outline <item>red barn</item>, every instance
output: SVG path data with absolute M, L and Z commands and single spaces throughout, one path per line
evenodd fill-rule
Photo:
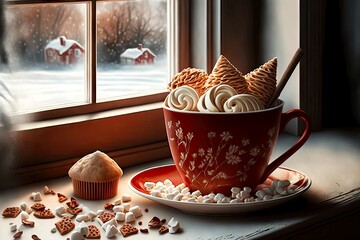
M 84 49 L 77 41 L 69 39 L 66 39 L 66 37 L 62 36 L 59 37 L 51 41 L 46 45 L 45 50 L 45 61 L 48 63 L 63 64 L 67 65 L 77 63 L 83 57 L 84 53 Z
M 138 44 L 138 48 L 130 48 L 125 50 L 120 56 L 121 62 L 125 64 L 153 64 L 155 61 L 156 56 L 150 49 L 142 47 L 142 44 Z

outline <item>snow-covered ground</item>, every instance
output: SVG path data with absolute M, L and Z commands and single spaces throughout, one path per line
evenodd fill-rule
M 19 112 L 28 111 L 32 111 L 43 108 L 68 104 L 84 103 L 87 99 L 87 90 L 84 70 L 72 68 L 73 69 L 61 68 L 63 69 L 14 71 L 11 73 L 0 73 L 0 79 L 5 80 L 8 86 L 15 98 L 17 111 Z M 140 94 L 147 91 L 166 89 L 167 76 L 166 67 L 158 65 L 153 65 L 121 66 L 117 68 L 113 67 L 99 68 L 97 75 L 97 99 L 101 101 L 108 98 L 122 97 L 133 94 Z

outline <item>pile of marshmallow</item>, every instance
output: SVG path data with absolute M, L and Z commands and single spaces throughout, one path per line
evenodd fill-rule
M 186 68 L 174 76 L 171 82 L 168 86 L 170 92 L 165 100 L 164 105 L 170 108 L 185 111 L 214 112 L 243 112 L 256 111 L 264 109 L 274 93 L 276 86 L 277 58 L 273 58 L 258 68 L 248 74 L 244 75 L 231 64 L 225 57 L 221 55 L 209 76 L 204 70 L 193 68 Z
M 85 236 L 89 234 L 89 227 L 85 222 L 97 222 L 105 232 L 106 237 L 109 238 L 115 237 L 119 232 L 118 225 L 121 223 L 125 223 L 130 224 L 135 222 L 139 217 L 143 216 L 142 209 L 138 205 L 132 206 L 131 203 L 131 195 L 123 194 L 120 198 L 106 204 L 106 206 L 112 206 L 109 208 L 110 212 L 100 209 L 95 212 L 91 210 L 86 206 L 81 203 L 77 208 L 82 209 L 81 214 L 76 214 L 75 220 L 79 222 L 71 233 L 69 240 L 83 240 Z M 21 211 L 22 210 L 20 215 L 22 220 L 26 220 L 34 210 L 29 207 L 25 201 L 20 204 Z M 180 225 L 178 219 L 172 218 L 167 224 L 169 233 L 174 233 L 178 232 Z M 68 213 L 63 205 L 59 205 L 55 210 L 56 215 L 59 217 L 74 217 L 74 215 Z M 42 196 L 40 192 L 33 192 L 30 197 L 34 202 L 38 202 L 42 200 Z M 115 217 L 105 223 L 101 221 L 101 216 L 103 213 L 108 214 L 115 214 Z M 17 224 L 11 223 L 9 226 L 11 232 L 20 231 L 23 229 L 18 228 Z M 51 229 L 52 234 L 58 230 L 55 227 Z M 44 189 L 47 189 L 46 185 Z
M 240 187 L 231 187 L 231 196 L 226 196 L 221 193 L 212 193 L 204 195 L 198 190 L 191 192 L 189 188 L 183 183 L 176 186 L 168 179 L 163 182 L 159 181 L 155 183 L 156 182 L 145 182 L 144 186 L 146 189 L 152 196 L 175 201 L 187 202 L 196 203 L 227 203 L 233 204 L 234 203 L 244 203 L 274 199 L 275 199 L 295 193 L 294 186 L 291 185 L 290 181 L 286 180 L 280 180 L 276 179 L 272 181 L 270 185 L 265 185 L 257 190 L 253 195 L 251 187 L 238 188 Z

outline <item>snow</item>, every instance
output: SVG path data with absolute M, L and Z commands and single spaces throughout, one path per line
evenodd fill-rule
M 45 109 L 52 107 L 62 107 L 70 104 L 73 105 L 87 103 L 87 89 L 83 69 L 79 68 L 55 70 L 37 70 L 17 71 L 10 74 L 0 73 L 0 79 L 5 79 L 16 101 L 16 112 L 24 112 Z M 166 89 L 167 81 L 166 65 L 138 65 L 136 66 L 112 66 L 111 68 L 99 69 L 97 76 L 97 97 L 98 101 L 104 101 L 108 99 L 118 98 L 122 98 L 136 94 L 141 94 L 153 91 Z

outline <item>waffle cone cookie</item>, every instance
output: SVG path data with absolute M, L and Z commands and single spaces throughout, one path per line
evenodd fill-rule
M 199 96 L 201 96 L 205 91 L 205 83 L 208 77 L 208 74 L 203 70 L 195 68 L 191 68 L 189 67 L 184 69 L 173 77 L 171 82 L 169 83 L 168 88 L 171 91 L 181 86 L 187 85 L 195 89 Z
M 233 66 L 229 61 L 229 60 L 222 55 L 220 55 L 220 56 L 212 71 L 212 72 L 209 76 L 205 86 L 206 86 L 206 90 L 214 86 L 222 84 L 226 84 L 229 85 L 235 89 L 238 94 L 240 94 L 245 93 L 247 89 L 246 82 L 246 81 L 242 73 Z
M 247 80 L 248 91 L 247 93 L 252 95 L 256 97 L 266 106 L 268 102 L 271 98 L 276 88 L 277 58 L 273 58 L 258 68 L 249 73 L 245 76 L 246 82 Z
M 73 165 L 70 169 L 68 173 L 72 180 L 74 194 L 81 198 L 86 199 L 92 200 L 107 199 L 115 196 L 117 193 L 118 182 L 123 173 L 123 172 L 116 162 L 107 155 L 99 151 L 95 152 L 87 155 L 82 158 Z

